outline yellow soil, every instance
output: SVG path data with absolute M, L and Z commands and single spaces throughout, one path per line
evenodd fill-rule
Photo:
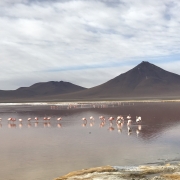
M 118 171 L 113 168 L 114 167 L 108 166 L 104 166 L 100 167 L 97 167 L 88 169 L 78 170 L 80 171 L 75 171 L 68 173 L 68 174 L 55 179 L 56 180 L 65 180 L 71 177 L 76 176 L 80 176 L 88 173 L 92 173 L 97 172 L 97 173 L 106 172 L 114 172 Z

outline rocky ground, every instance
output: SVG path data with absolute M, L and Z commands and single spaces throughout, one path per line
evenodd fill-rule
M 159 165 L 155 165 L 147 166 L 149 165 L 139 166 L 128 167 L 112 166 L 106 166 L 93 168 L 80 170 L 81 171 L 75 171 L 68 174 L 55 179 L 56 180 L 180 180 L 180 163 L 177 163 L 173 164 Z

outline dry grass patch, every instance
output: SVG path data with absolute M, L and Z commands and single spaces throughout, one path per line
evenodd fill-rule
M 180 174 L 166 174 L 162 175 L 162 177 L 168 180 L 180 180 Z
M 78 170 L 80 171 L 75 171 L 68 173 L 68 174 L 55 179 L 56 180 L 65 180 L 74 176 L 80 176 L 90 173 L 94 173 L 94 172 L 98 173 L 107 172 L 116 172 L 118 171 L 113 168 L 114 167 L 108 166 L 104 166 L 102 167 L 97 167 L 88 169 Z

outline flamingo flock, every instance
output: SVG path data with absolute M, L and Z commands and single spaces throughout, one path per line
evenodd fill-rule
M 99 116 L 98 118 L 100 121 L 99 127 L 103 128 L 106 124 L 108 125 L 108 129 L 109 131 L 113 131 L 115 129 L 114 125 L 118 126 L 117 127 L 118 132 L 122 132 L 122 130 L 125 123 L 127 127 L 128 136 L 129 135 L 131 135 L 133 131 L 132 130 L 132 126 L 136 126 L 137 127 L 136 131 L 137 137 L 142 129 L 141 123 L 142 119 L 141 116 L 137 116 L 134 118 L 133 118 L 129 115 L 124 116 L 120 115 L 116 117 L 116 118 L 112 116 L 108 117 L 103 116 Z M 45 116 L 40 118 L 36 116 L 37 117 L 32 118 L 30 117 L 26 119 L 27 120 L 21 118 L 17 119 L 17 120 L 19 123 L 19 127 L 21 128 L 23 124 L 23 122 L 28 122 L 28 127 L 31 127 L 31 123 L 34 122 L 34 126 L 37 127 L 39 122 L 43 122 L 41 121 L 42 119 L 44 123 L 44 127 L 51 127 L 50 121 L 53 119 L 53 120 L 55 119 L 50 117 L 52 116 Z M 83 117 L 82 120 L 83 123 L 82 124 L 83 127 L 87 126 L 88 120 L 89 122 L 89 126 L 92 127 L 94 126 L 95 122 L 95 118 L 92 116 L 88 117 L 90 118 Z M 8 126 L 11 127 L 16 127 L 16 123 L 16 118 L 10 117 L 6 120 L 8 120 Z M 57 122 L 57 127 L 62 127 L 61 123 L 60 122 L 62 119 L 62 117 L 58 117 L 56 118 Z M 0 126 L 2 126 L 1 122 L 2 120 L 2 118 L 0 118 Z
M 107 125 L 107 122 L 109 126 L 108 129 L 109 131 L 113 131 L 115 129 L 113 125 L 114 125 L 114 120 L 115 122 L 118 130 L 118 132 L 122 132 L 122 128 L 123 128 L 125 121 L 127 126 L 128 135 L 131 135 L 132 131 L 132 124 L 134 127 L 134 125 L 136 126 L 137 124 L 137 128 L 136 132 L 137 136 L 138 136 L 142 128 L 142 126 L 140 124 L 141 120 L 142 122 L 141 116 L 136 116 L 136 119 L 134 120 L 131 119 L 133 118 L 129 115 L 125 117 L 124 118 L 121 114 L 120 116 L 117 116 L 116 121 L 115 120 L 115 118 L 111 116 L 108 118 L 103 117 L 105 116 L 99 116 L 100 123 L 100 127 L 104 127 L 106 123 Z M 92 116 L 90 116 L 90 126 L 92 127 L 95 121 L 95 118 Z M 87 120 L 84 116 L 82 119 L 83 123 L 82 125 L 84 128 L 87 124 Z
M 19 124 L 20 129 L 23 125 L 24 120 L 26 122 L 28 122 L 28 127 L 31 127 L 31 123 L 33 119 L 30 117 L 26 119 L 28 120 L 27 121 L 22 119 L 22 118 L 17 119 L 17 120 L 19 123 Z M 14 127 L 16 127 L 16 123 L 14 122 L 16 122 L 16 118 L 10 117 L 6 120 L 8 121 L 8 126 L 9 128 Z M 44 127 L 51 127 L 50 121 L 51 119 L 51 117 L 43 117 L 44 125 Z M 34 126 L 37 127 L 40 119 L 38 118 L 40 117 L 34 117 L 35 123 L 34 121 Z M 58 121 L 57 127 L 61 127 L 61 124 L 59 123 L 62 119 L 63 118 L 59 117 L 57 119 L 57 123 Z M 2 125 L 1 123 L 2 119 L 3 118 L 0 118 L 0 128 Z

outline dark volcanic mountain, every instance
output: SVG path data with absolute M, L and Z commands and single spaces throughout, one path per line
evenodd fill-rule
M 123 99 L 153 98 L 172 98 L 180 97 L 180 75 L 175 74 L 164 70 L 148 62 L 143 62 L 138 65 L 132 69 L 112 79 L 101 85 L 88 89 L 65 82 L 62 81 L 58 82 L 51 81 L 46 83 L 38 83 L 33 85 L 29 87 L 25 87 L 12 91 L 0 91 L 0 100 L 5 102 L 10 101 L 53 101 L 76 100 L 100 100 L 119 99 Z
M 59 96 L 58 98 L 62 99 L 64 98 L 77 99 L 81 98 L 84 99 L 88 99 L 92 98 L 96 99 L 101 98 L 99 99 L 118 98 L 124 98 L 131 97 L 129 98 L 146 97 L 166 97 L 179 96 L 180 94 L 180 75 L 175 74 L 164 70 L 148 62 L 143 62 L 138 65 L 132 69 L 114 78 L 103 84 L 83 91 L 75 93 L 69 94 L 67 98 L 67 96 Z
M 16 89 L 18 90 L 5 91 L 1 90 L 0 93 L 0 99 L 4 100 L 9 99 L 11 99 L 34 98 L 34 97 L 38 99 L 38 97 L 44 97 L 52 95 L 62 94 L 75 92 L 83 90 L 87 89 L 86 88 L 72 84 L 72 83 L 60 81 L 60 82 L 55 81 L 51 81 L 49 82 L 44 82 L 33 84 L 32 86 L 28 87 L 23 87 Z

